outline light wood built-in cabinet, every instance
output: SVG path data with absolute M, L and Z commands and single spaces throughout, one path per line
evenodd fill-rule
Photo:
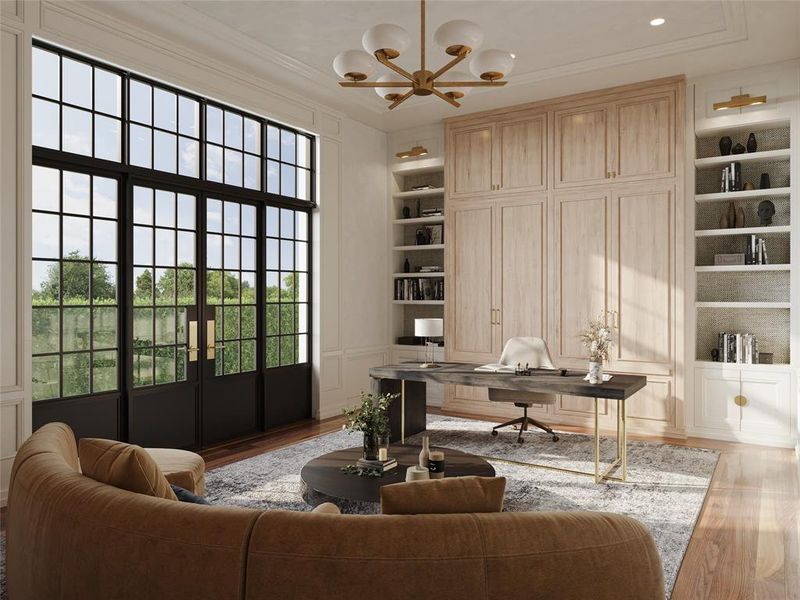
M 492 123 L 453 129 L 449 134 L 450 159 L 454 176 L 451 180 L 455 187 L 449 195 L 449 199 L 460 199 L 517 192 L 538 191 L 546 189 L 546 160 L 547 114 L 518 118 L 512 118 Z
M 518 335 L 543 337 L 545 330 L 546 311 L 545 244 L 545 196 L 532 197 L 527 195 L 501 200 L 462 202 L 448 210 L 446 224 L 454 251 L 448 254 L 446 270 L 458 274 L 451 286 L 453 301 L 450 305 L 453 317 L 446 320 L 449 358 L 453 360 L 492 362 L 498 357 L 507 338 Z
M 508 338 L 519 336 L 544 337 L 558 367 L 587 369 L 588 358 L 579 336 L 591 318 L 601 317 L 617 326 L 620 339 L 606 368 L 612 372 L 647 374 L 649 385 L 628 401 L 629 427 L 651 432 L 679 434 L 682 428 L 681 328 L 683 324 L 678 281 L 682 281 L 680 210 L 683 170 L 680 163 L 683 134 L 675 125 L 682 122 L 683 80 L 676 78 L 446 121 L 446 266 L 451 275 L 445 307 L 448 361 L 495 362 Z M 537 409 L 553 423 L 586 424 L 593 418 L 593 400 L 562 395 L 554 405 Z M 505 416 L 508 407 L 493 406 L 482 392 L 449 387 L 444 408 Z M 600 401 L 601 423 L 610 426 L 616 421 L 616 403 Z
M 624 100 L 555 111 L 554 156 L 554 188 L 564 188 L 597 184 L 669 177 L 674 176 L 675 160 L 675 91 L 667 91 L 656 94 L 632 97 Z

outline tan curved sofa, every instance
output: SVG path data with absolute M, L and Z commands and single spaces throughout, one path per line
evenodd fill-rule
M 305 600 L 316 599 L 451 600 L 527 598 L 533 599 L 664 600 L 661 565 L 652 540 L 642 524 L 623 516 L 597 513 L 508 513 L 401 516 L 357 516 L 254 510 L 189 504 L 149 497 L 107 486 L 80 474 L 75 438 L 67 425 L 51 424 L 40 428 L 19 450 L 12 472 L 7 525 L 7 579 L 10 600 L 58 600 L 258 599 Z

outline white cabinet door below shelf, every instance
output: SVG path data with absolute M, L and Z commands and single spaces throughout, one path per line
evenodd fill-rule
M 791 386 L 789 373 L 762 373 L 747 371 L 741 371 L 741 395 L 747 399 L 747 403 L 742 409 L 741 429 L 742 433 L 770 434 L 778 436 L 790 436 L 791 432 L 790 390 Z
M 729 432 L 738 433 L 740 429 L 740 410 L 733 400 L 740 392 L 740 375 L 738 370 L 697 369 L 695 373 L 695 426 Z

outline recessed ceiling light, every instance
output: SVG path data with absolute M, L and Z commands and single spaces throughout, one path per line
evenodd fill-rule
M 513 53 L 510 53 L 511 56 L 514 60 L 516 57 L 517 56 Z
M 659 17 L 651 20 L 650 23 L 651 26 L 656 27 L 663 25 L 667 21 L 663 18 Z

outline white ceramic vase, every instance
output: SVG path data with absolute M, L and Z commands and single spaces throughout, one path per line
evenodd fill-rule
M 603 382 L 603 377 L 602 362 L 589 361 L 589 384 L 599 384 Z

